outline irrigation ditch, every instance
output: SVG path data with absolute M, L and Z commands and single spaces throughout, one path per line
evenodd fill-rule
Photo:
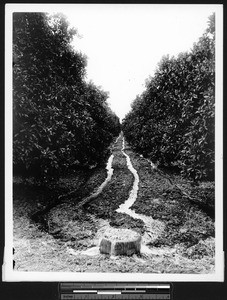
M 23 237 L 30 244 L 36 245 L 36 241 L 28 237 L 29 228 L 34 229 L 33 238 L 39 232 L 47 245 L 51 242 L 51 247 L 55 253 L 51 263 L 50 270 L 56 270 L 54 263 L 59 267 L 55 260 L 61 261 L 63 269 L 84 272 L 139 272 L 165 272 L 168 263 L 168 272 L 203 273 L 212 272 L 214 268 L 214 219 L 196 204 L 192 202 L 190 198 L 201 198 L 205 191 L 213 189 L 210 183 L 203 183 L 201 190 L 197 189 L 197 193 L 191 188 L 188 182 L 176 175 L 172 175 L 170 180 L 145 158 L 132 151 L 122 134 L 111 147 L 111 154 L 106 164 L 106 168 L 95 168 L 81 180 L 70 181 L 68 192 L 62 194 L 40 208 L 27 201 L 26 197 L 20 198 L 20 204 L 24 202 L 24 207 L 27 212 L 22 219 L 22 208 L 17 210 L 18 199 L 15 199 L 15 260 L 17 268 L 29 270 L 33 264 L 30 260 L 29 266 L 24 260 L 31 254 L 31 249 L 21 256 L 21 235 L 17 232 L 21 222 L 28 224 L 24 226 Z M 126 230 L 131 230 L 142 237 L 140 253 L 132 253 L 128 256 L 118 256 L 113 260 L 108 254 L 100 254 L 99 248 L 100 242 L 105 233 L 111 229 L 120 234 Z M 37 268 L 43 269 L 42 263 L 38 257 L 39 262 Z M 77 262 L 75 267 L 69 265 L 69 261 Z M 127 267 L 123 267 L 119 262 L 127 262 Z M 35 257 L 38 253 L 32 252 Z M 33 204 L 37 203 L 34 198 Z

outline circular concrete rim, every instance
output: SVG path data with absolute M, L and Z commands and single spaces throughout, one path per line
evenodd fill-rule
M 128 256 L 133 254 L 140 253 L 142 237 L 141 238 L 140 234 L 130 229 L 126 229 L 108 228 L 105 232 L 102 239 L 101 240 L 99 246 L 100 253 L 113 255 L 117 256 L 118 255 L 128 255 Z M 122 236 L 123 233 L 123 238 Z

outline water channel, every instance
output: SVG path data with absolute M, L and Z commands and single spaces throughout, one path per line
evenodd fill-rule
M 147 255 L 156 253 L 155 249 L 151 249 L 146 246 L 147 243 L 157 238 L 164 229 L 164 224 L 157 220 L 155 220 L 151 217 L 141 214 L 136 213 L 135 211 L 130 208 L 136 200 L 139 188 L 139 178 L 138 174 L 136 170 L 133 166 L 131 162 L 130 157 L 124 152 L 125 146 L 125 140 L 123 136 L 122 141 L 122 147 L 121 152 L 126 158 L 127 166 L 130 171 L 134 176 L 134 180 L 133 185 L 128 198 L 124 203 L 120 205 L 116 212 L 126 214 L 130 216 L 135 219 L 139 219 L 143 221 L 145 225 L 146 231 L 142 238 L 143 242 L 141 248 L 141 253 Z M 110 227 L 109 222 L 105 220 L 100 219 L 97 220 L 98 224 L 98 231 L 96 235 L 96 242 L 97 246 L 88 249 L 84 251 L 75 251 L 71 249 L 69 250 L 71 254 L 76 255 L 81 254 L 90 256 L 94 256 L 99 254 L 99 240 L 103 235 L 105 231 Z M 114 170 L 112 167 L 112 163 L 114 156 L 113 153 L 109 158 L 106 167 L 107 172 L 107 176 L 105 180 L 94 193 L 89 196 L 86 201 L 97 197 L 102 191 L 106 185 L 111 179 Z M 119 135 L 115 143 L 117 142 L 120 137 Z

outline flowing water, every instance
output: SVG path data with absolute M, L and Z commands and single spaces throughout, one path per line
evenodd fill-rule
M 135 219 L 139 219 L 143 221 L 145 225 L 146 231 L 142 238 L 143 242 L 141 248 L 141 253 L 147 255 L 156 254 L 157 251 L 151 249 L 146 246 L 146 244 L 156 239 L 164 229 L 164 225 L 162 222 L 155 220 L 151 217 L 141 214 L 136 213 L 135 211 L 130 208 L 136 200 L 139 187 L 139 178 L 138 174 L 136 170 L 133 166 L 131 162 L 130 157 L 124 152 L 125 146 L 125 141 L 123 136 L 122 143 L 122 147 L 121 151 L 126 158 L 127 166 L 131 173 L 133 174 L 134 178 L 133 186 L 130 192 L 128 199 L 122 204 L 119 207 L 116 211 L 120 213 L 124 213 L 130 216 Z M 84 251 L 76 251 L 72 249 L 69 249 L 70 253 L 74 255 L 83 254 L 83 255 L 94 256 L 99 254 L 99 242 L 102 237 L 104 233 L 110 226 L 108 221 L 101 219 L 96 219 L 98 229 L 96 236 L 94 240 L 95 247 L 90 248 Z M 106 166 L 107 172 L 107 177 L 106 179 L 95 192 L 85 199 L 87 201 L 98 196 L 106 185 L 111 179 L 113 172 L 112 163 L 114 155 L 112 154 L 109 158 Z M 115 143 L 117 142 L 120 136 L 119 136 Z
M 107 176 L 104 182 L 98 187 L 96 191 L 94 191 L 91 195 L 87 197 L 79 203 L 78 207 L 82 206 L 83 205 L 93 199 L 97 197 L 102 192 L 104 188 L 111 179 L 113 174 L 114 169 L 112 168 L 112 164 L 114 156 L 115 155 L 111 154 L 107 162 L 106 167 L 107 172 Z M 116 138 L 115 145 L 120 137 L 120 135 Z
M 97 197 L 103 190 L 104 188 L 111 179 L 113 174 L 114 169 L 112 168 L 112 164 L 114 156 L 115 155 L 111 154 L 107 162 L 106 167 L 107 172 L 107 176 L 105 180 L 98 188 L 98 189 L 87 198 L 86 197 L 86 201 L 88 201 L 92 199 Z M 120 135 L 116 138 L 115 145 L 120 137 Z
M 89 196 L 85 198 L 79 203 L 78 207 L 80 207 L 84 205 L 84 204 L 97 197 L 102 192 L 104 188 L 111 179 L 111 178 L 113 174 L 114 169 L 112 167 L 112 162 L 114 157 L 113 153 L 109 158 L 107 164 L 106 163 L 107 176 L 104 182 L 99 186 L 95 192 L 94 192 Z
M 136 200 L 138 191 L 139 177 L 137 172 L 132 165 L 132 164 L 129 157 L 124 151 L 125 145 L 125 141 L 123 137 L 122 143 L 122 147 L 121 151 L 126 158 L 127 164 L 128 169 L 130 170 L 134 177 L 134 180 L 132 189 L 129 195 L 129 198 L 124 202 L 126 203 L 121 204 L 117 210 L 115 211 L 122 213 L 126 213 L 130 215 L 131 215 L 132 211 L 129 209 L 133 204 Z
M 155 220 L 151 217 L 136 213 L 134 210 L 133 210 L 129 208 L 133 205 L 137 198 L 138 188 L 139 182 L 139 178 L 138 174 L 136 170 L 132 165 L 130 158 L 124 151 L 125 147 L 125 141 L 123 137 L 122 147 L 121 151 L 126 158 L 127 164 L 128 169 L 130 170 L 134 177 L 134 181 L 132 189 L 129 195 L 129 198 L 122 204 L 119 207 L 116 211 L 120 213 L 124 213 L 127 214 L 133 218 L 142 220 L 144 223 L 146 228 L 146 232 L 143 238 L 145 243 L 146 242 L 156 239 L 159 234 L 164 230 L 164 225 L 162 222 Z
M 98 187 L 97 191 L 96 191 L 87 198 L 87 200 L 89 200 L 95 198 L 102 192 L 104 188 L 111 179 L 111 178 L 113 174 L 114 169 L 112 167 L 112 162 L 114 157 L 113 153 L 109 158 L 106 166 L 107 174 L 107 176 L 104 182 Z

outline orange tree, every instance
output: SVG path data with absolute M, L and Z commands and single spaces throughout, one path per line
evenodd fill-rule
M 149 157 L 161 166 L 176 166 L 181 170 L 182 174 L 196 181 L 203 179 L 214 180 L 214 99 L 215 77 L 215 45 L 214 14 L 209 19 L 209 27 L 190 52 L 179 54 L 177 58 L 165 56 L 159 64 L 154 76 L 148 79 L 146 83 L 146 90 L 136 99 L 132 105 L 132 109 L 123 122 L 123 129 L 126 137 L 131 145 L 138 151 Z
M 13 152 L 14 172 L 28 176 L 32 176 L 44 183 L 52 179 L 57 179 L 61 173 L 80 167 L 89 167 L 100 162 L 107 155 L 108 147 L 114 136 L 118 134 L 120 130 L 119 119 L 111 112 L 106 103 L 107 94 L 96 87 L 85 82 L 86 68 L 86 57 L 73 49 L 70 44 L 73 37 L 78 31 L 69 27 L 67 20 L 61 15 L 49 16 L 43 13 L 14 13 L 13 18 Z

